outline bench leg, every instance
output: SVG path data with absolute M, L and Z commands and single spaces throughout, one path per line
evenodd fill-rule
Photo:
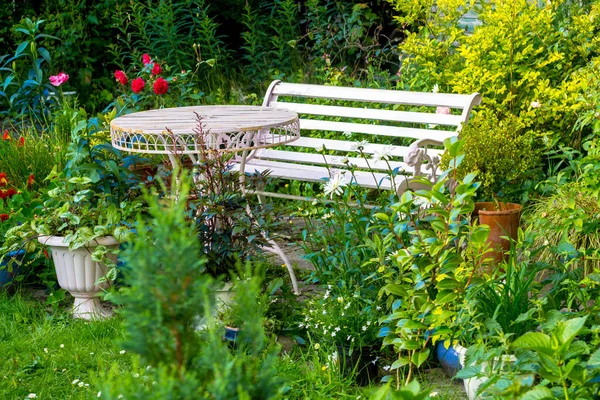
M 280 247 L 275 241 L 271 239 L 267 239 L 271 247 L 265 247 L 264 249 L 278 255 L 284 263 L 289 273 L 294 293 L 294 294 L 299 295 L 300 293 L 298 286 L 297 280 L 292 266 L 289 260 L 283 251 Z

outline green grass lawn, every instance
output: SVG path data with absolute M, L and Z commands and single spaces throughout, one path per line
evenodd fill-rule
M 119 343 L 123 337 L 122 319 L 118 317 L 109 320 L 88 322 L 71 318 L 66 307 L 51 309 L 27 292 L 10 296 L 0 292 L 0 399 L 26 399 L 32 392 L 40 399 L 86 399 L 97 398 L 98 390 L 96 384 L 111 367 L 125 374 L 132 374 L 140 368 L 136 356 L 121 350 Z M 289 354 L 280 356 L 277 372 L 287 383 L 283 399 L 345 399 L 368 398 L 369 388 L 360 388 L 353 385 L 351 379 L 342 378 L 328 366 L 327 354 L 308 351 L 295 347 Z M 438 392 L 437 398 L 444 400 L 457 400 L 466 398 L 461 387 L 444 376 L 438 368 L 423 373 L 418 377 L 424 387 L 429 387 Z
M 118 344 L 123 335 L 121 320 L 117 318 L 105 321 L 88 322 L 71 318 L 67 312 L 60 310 L 49 315 L 46 311 L 45 306 L 31 297 L 17 294 L 12 298 L 0 293 L 0 399 L 24 399 L 31 393 L 35 393 L 39 399 L 80 399 L 97 397 L 94 383 L 99 371 L 105 370 L 110 363 L 115 362 L 125 371 L 131 364 L 131 355 L 127 353 L 122 354 Z

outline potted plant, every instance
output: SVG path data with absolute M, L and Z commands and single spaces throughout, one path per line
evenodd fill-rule
M 31 175 L 28 182 L 28 188 L 19 190 L 13 187 L 9 187 L 9 182 L 5 173 L 1 171 L 0 176 L 0 249 L 4 244 L 4 239 L 9 231 L 13 228 L 28 222 L 32 219 L 34 215 L 33 211 L 38 201 L 33 194 L 27 190 L 33 183 L 34 177 Z M 0 252 L 0 289 L 7 288 L 19 274 L 23 265 L 27 261 L 25 248 L 11 250 Z
M 518 117 L 511 114 L 501 117 L 490 111 L 482 111 L 473 117 L 460 133 L 464 143 L 465 158 L 456 170 L 457 178 L 462 178 L 472 172 L 477 172 L 477 180 L 481 182 L 479 197 L 488 201 L 476 202 L 472 216 L 479 219 L 479 223 L 490 226 L 488 241 L 492 249 L 491 256 L 496 264 L 506 258 L 506 253 L 510 247 L 510 242 L 502 237 L 509 237 L 516 241 L 520 219 L 521 205 L 510 201 L 519 197 L 526 174 L 538 164 L 540 153 L 536 149 L 532 135 L 525 130 L 525 126 Z M 449 157 L 446 153 L 442 159 L 442 168 L 447 169 Z
M 497 369 L 505 368 L 514 361 L 514 355 L 509 351 L 512 343 L 516 338 L 536 329 L 538 324 L 534 316 L 537 310 L 534 303 L 540 285 L 534 280 L 540 269 L 517 259 L 517 252 L 514 247 L 510 250 L 508 260 L 499 264 L 503 272 L 496 277 L 469 288 L 459 316 L 455 322 L 454 327 L 459 333 L 458 340 L 462 346 L 457 347 L 461 365 L 464 369 L 457 374 L 458 378 L 464 379 L 465 389 L 470 400 L 476 399 L 480 386 L 487 387 L 486 383 Z
M 131 234 L 130 224 L 141 206 L 140 202 L 133 201 L 115 204 L 110 196 L 100 191 L 96 191 L 91 179 L 87 177 L 78 177 L 66 178 L 57 174 L 51 180 L 49 188 L 46 192 L 44 201 L 35 210 L 36 215 L 31 221 L 11 229 L 6 236 L 6 241 L 1 251 L 9 251 L 23 248 L 34 249 L 36 241 L 50 247 L 57 275 L 59 285 L 72 294 L 75 299 L 73 310 L 73 317 L 87 319 L 107 317 L 109 314 L 103 310 L 97 296 L 104 289 L 110 286 L 112 279 L 99 280 L 107 275 L 108 267 L 116 261 L 116 253 L 120 243 L 125 241 Z

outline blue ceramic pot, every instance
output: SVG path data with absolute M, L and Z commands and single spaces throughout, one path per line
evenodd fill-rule
M 235 342 L 239 333 L 239 328 L 235 328 L 227 326 L 225 326 L 225 332 L 224 339 L 228 341 Z
M 4 288 L 5 286 L 9 286 L 13 281 L 16 276 L 20 273 L 20 268 L 16 264 L 12 266 L 12 270 L 10 273 L 7 268 L 8 264 L 11 260 L 11 259 L 22 260 L 25 254 L 25 250 L 18 250 L 9 252 L 0 265 L 0 288 Z
M 460 369 L 459 355 L 455 348 L 451 345 L 449 349 L 444 346 L 444 341 L 441 341 L 436 344 L 436 354 L 442 368 L 446 374 L 450 377 L 454 377 Z

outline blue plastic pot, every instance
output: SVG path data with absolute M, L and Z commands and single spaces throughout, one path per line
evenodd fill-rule
M 441 341 L 436 344 L 436 354 L 442 368 L 446 374 L 450 377 L 454 377 L 461 367 L 460 365 L 458 352 L 454 349 L 452 345 L 448 349 L 444 345 L 444 341 Z
M 7 268 L 10 261 L 13 260 L 22 260 L 25 255 L 25 250 L 18 250 L 9 252 L 0 265 L 0 289 L 8 286 L 12 283 L 14 279 L 20 272 L 20 268 L 15 264 L 13 264 L 11 273 Z

